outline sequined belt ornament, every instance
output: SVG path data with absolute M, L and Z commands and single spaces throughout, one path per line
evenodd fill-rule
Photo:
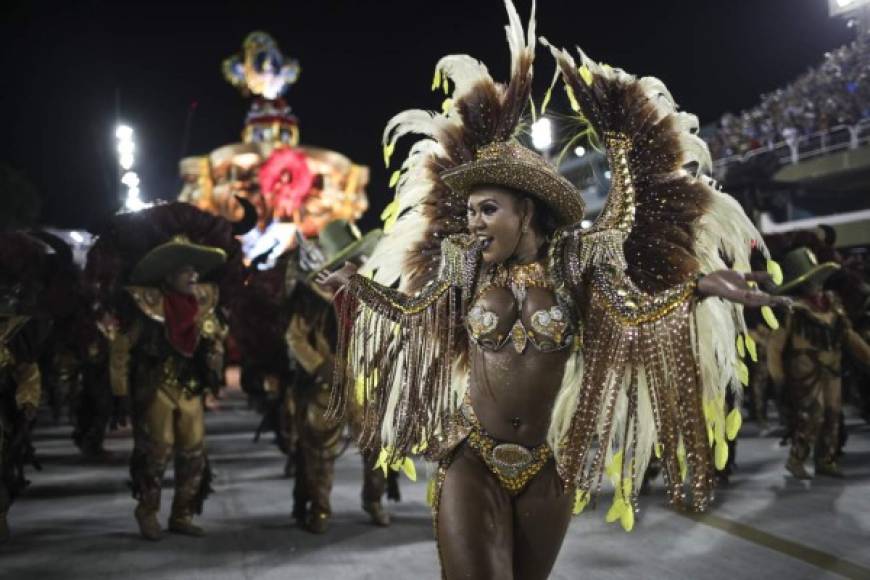
M 536 477 L 552 456 L 552 451 L 547 444 L 542 444 L 530 449 L 519 444 L 499 442 L 483 430 L 469 403 L 462 407 L 462 417 L 470 428 L 468 439 L 469 446 L 476 452 L 507 492 L 514 496 L 522 492 L 530 481 Z

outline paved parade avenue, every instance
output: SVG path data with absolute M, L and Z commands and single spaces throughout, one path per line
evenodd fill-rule
M 36 444 L 44 471 L 31 474 L 32 485 L 9 513 L 13 539 L 0 549 L 0 576 L 4 579 L 78 579 L 121 578 L 125 580 L 202 579 L 438 579 L 437 562 L 429 511 L 425 503 L 426 468 L 418 462 L 419 481 L 402 480 L 402 503 L 389 505 L 395 521 L 387 530 L 370 525 L 359 501 L 361 461 L 352 447 L 339 460 L 333 497 L 334 516 L 328 533 L 319 537 L 303 532 L 290 518 L 292 481 L 282 477 L 284 458 L 266 438 L 255 444 L 251 438 L 259 418 L 232 394 L 207 416 L 209 452 L 216 471 L 215 490 L 200 521 L 209 534 L 204 540 L 168 534 L 161 543 L 150 543 L 139 538 L 132 513 L 134 505 L 127 488 L 125 458 L 131 446 L 128 432 L 111 435 L 107 444 L 117 459 L 102 465 L 82 463 L 69 438 L 69 426 L 37 427 Z M 804 484 L 784 475 L 786 449 L 778 446 L 778 437 L 759 438 L 752 422 L 745 426 L 739 443 L 737 471 L 730 486 L 718 494 L 715 509 L 705 516 L 687 517 L 665 508 L 660 479 L 642 503 L 642 513 L 632 534 L 603 522 L 609 497 L 596 509 L 574 519 L 552 577 L 556 579 L 775 579 L 870 578 L 870 428 L 857 419 L 850 421 L 850 439 L 842 463 L 846 480 L 819 479 Z M 160 519 L 165 523 L 169 506 L 165 495 Z

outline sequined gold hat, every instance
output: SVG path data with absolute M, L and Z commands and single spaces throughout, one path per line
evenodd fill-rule
M 516 141 L 512 140 L 492 143 L 478 150 L 474 161 L 446 170 L 440 174 L 441 179 L 456 193 L 467 196 L 475 186 L 486 185 L 499 185 L 527 193 L 543 201 L 554 213 L 557 220 L 562 224 L 576 223 L 583 218 L 585 207 L 581 194 L 575 186 L 557 172 L 555 168 L 539 155 Z

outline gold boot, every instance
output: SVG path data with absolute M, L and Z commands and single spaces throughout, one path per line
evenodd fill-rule
M 208 468 L 203 448 L 199 447 L 195 449 L 176 453 L 175 462 L 175 475 L 176 483 L 169 525 L 170 532 L 196 537 L 206 536 L 203 528 L 193 523 L 193 517 L 195 513 L 201 513 L 205 493 L 203 486 L 207 488 L 210 475 L 206 476 Z
M 791 455 L 788 460 L 785 467 L 796 479 L 803 480 L 810 480 L 814 477 L 805 470 L 804 462 L 792 455 Z
M 368 502 L 363 504 L 364 511 L 368 513 L 374 526 L 387 527 L 391 525 L 391 516 L 383 507 L 380 501 Z
M 304 529 L 311 533 L 320 535 L 326 533 L 328 529 L 330 515 L 327 513 L 316 509 L 308 512 L 304 525 Z
M 174 515 L 169 518 L 169 531 L 173 533 L 195 537 L 202 537 L 206 535 L 205 530 L 201 527 L 193 523 L 193 518 L 189 515 Z
M 149 444 L 143 447 L 134 447 L 130 470 L 134 488 L 134 495 L 139 501 L 134 513 L 142 537 L 151 541 L 157 541 L 162 539 L 163 531 L 157 519 L 157 515 L 160 509 L 162 489 L 162 479 L 170 447 Z
M 163 535 L 163 531 L 157 519 L 157 510 L 154 509 L 145 502 L 140 501 L 135 510 L 134 514 L 139 527 L 140 533 L 142 537 L 150 541 L 158 541 L 162 539 Z
M 844 478 L 844 475 L 840 467 L 836 461 L 831 460 L 829 461 L 821 461 L 816 463 L 815 468 L 815 474 L 825 476 L 837 478 Z

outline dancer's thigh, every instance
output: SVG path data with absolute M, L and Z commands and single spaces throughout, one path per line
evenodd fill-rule
M 557 474 L 554 464 L 550 462 L 515 500 L 514 523 L 514 580 L 542 580 L 548 577 L 561 547 L 570 521 L 573 501 L 573 492 L 563 492 L 561 481 Z
M 493 580 L 513 580 L 513 518 L 511 498 L 472 450 L 464 446 L 457 453 L 447 470 L 441 493 L 437 526 L 439 547 L 444 576 L 448 580 Z

